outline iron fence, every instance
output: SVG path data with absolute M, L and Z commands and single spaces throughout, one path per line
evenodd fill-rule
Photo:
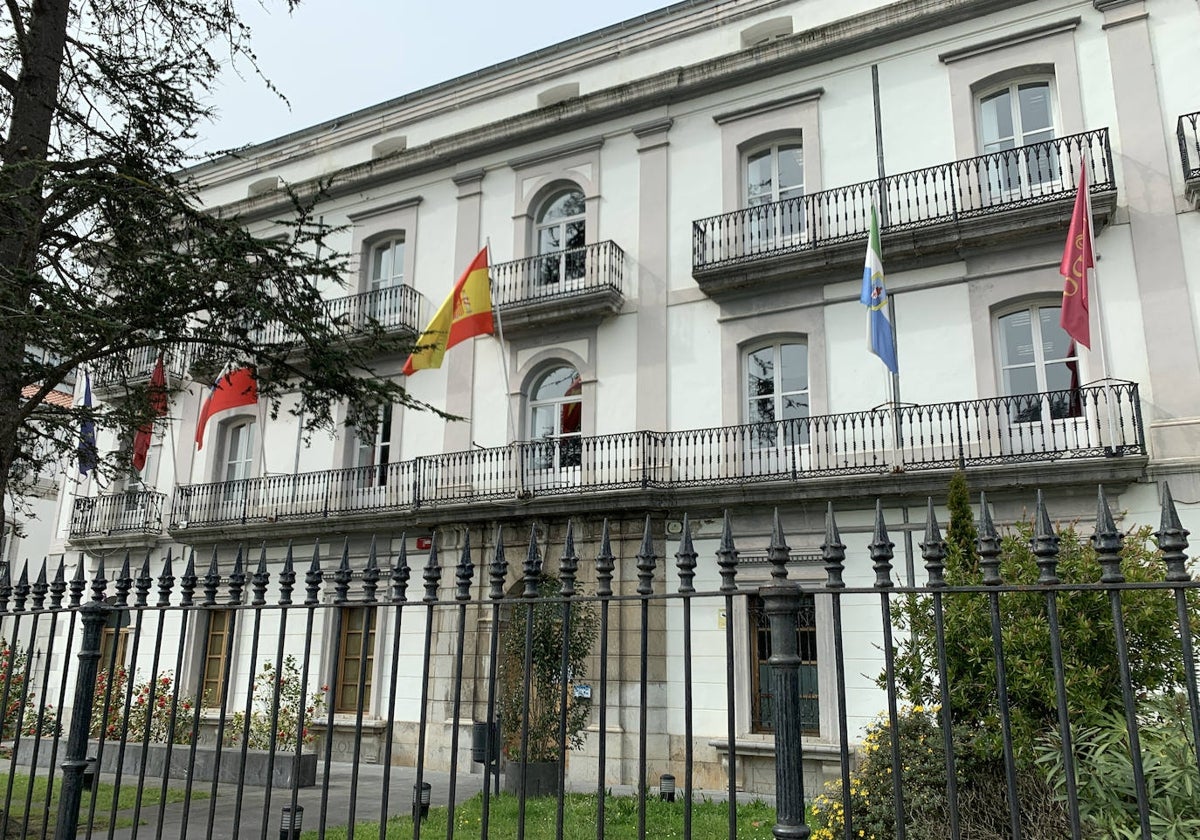
M 1181 157 L 1181 162 L 1185 180 L 1200 179 L 1200 131 L 1197 126 L 1200 122 L 1200 112 L 1195 112 L 1178 117 L 1176 134 Z
M 493 265 L 489 270 L 494 305 L 501 309 L 604 290 L 622 293 L 625 254 L 613 241 L 602 241 L 579 248 L 574 248 Z
M 343 825 L 347 837 L 413 836 L 426 835 L 472 837 L 547 837 L 612 835 L 707 837 L 808 837 L 812 821 L 833 837 L 898 836 L 931 814 L 921 798 L 936 791 L 940 836 L 960 838 L 983 805 L 965 799 L 984 766 L 978 755 L 962 768 L 981 726 L 992 736 L 997 836 L 1021 837 L 1029 821 L 1051 807 L 1072 838 L 1104 834 L 1103 808 L 1116 809 L 1121 834 L 1149 839 L 1172 820 L 1200 818 L 1188 794 L 1200 780 L 1200 718 L 1193 648 L 1200 584 L 1187 572 L 1187 536 L 1166 488 L 1156 553 L 1124 545 L 1101 491 L 1091 539 L 1054 532 L 1040 493 L 1029 529 L 1002 542 L 982 496 L 972 561 L 963 552 L 962 521 L 948 548 L 930 502 L 924 538 L 925 585 L 904 587 L 893 578 L 893 545 L 879 504 L 866 551 L 846 549 L 830 506 L 820 550 L 826 576 L 798 576 L 777 511 L 761 574 L 740 562 L 730 517 L 706 530 L 685 516 L 671 545 L 656 524 L 584 523 L 532 534 L 519 563 L 509 562 L 505 547 L 521 544 L 519 531 L 442 529 L 456 541 L 452 569 L 436 539 L 425 556 L 410 556 L 407 541 L 344 547 L 332 566 L 318 546 L 307 565 L 289 544 L 279 555 L 214 552 L 204 572 L 192 554 L 180 575 L 174 558 L 126 560 L 114 576 L 101 561 L 87 580 L 82 559 L 69 581 L 64 566 L 0 579 L 0 702 L 6 773 L 0 836 L 270 837 L 320 836 Z M 1095 733 L 1111 712 L 1119 737 L 1104 748 L 1130 763 L 1120 789 L 1097 796 L 1089 770 Z M 805 718 L 806 667 L 824 668 L 820 726 Z M 805 603 L 815 603 L 825 648 L 806 654 Z M 1139 745 L 1166 729 L 1179 737 L 1170 760 Z M 1176 719 L 1155 718 L 1145 704 L 1169 695 L 1181 698 Z M 1039 762 L 1018 751 L 1031 719 L 1041 727 Z M 744 764 L 765 760 L 771 771 L 765 790 L 745 782 Z M 769 807 L 760 834 L 738 812 L 764 796 Z M 750 707 L 771 709 L 765 735 L 754 736 Z M 1050 780 L 1041 798 L 1026 795 L 1029 774 Z M 758 609 L 769 626 L 749 633 L 743 618 Z M 914 669 L 910 655 L 916 641 L 929 658 Z M 917 691 L 937 707 L 904 707 Z M 820 753 L 831 757 L 827 772 L 813 766 Z
M 120 493 L 96 497 L 75 497 L 69 531 L 70 538 L 75 539 L 115 534 L 130 533 L 156 534 L 162 532 L 165 494 L 153 491 L 128 491 Z
M 888 407 L 875 410 L 706 429 L 665 432 L 643 431 L 588 437 L 557 438 L 433 455 L 371 467 L 318 471 L 178 487 L 172 504 L 171 527 L 179 530 L 209 525 L 319 518 L 389 510 L 410 510 L 496 499 L 572 495 L 599 490 L 654 489 L 801 481 L 820 476 L 878 474 L 1001 464 L 1111 457 L 1146 453 L 1137 384 L 1109 382 L 1066 390 L 950 403 Z
M 837 243 L 864 239 L 870 230 L 870 211 L 873 203 L 879 207 L 881 232 L 911 230 L 1067 199 L 1075 193 L 1080 163 L 1086 160 L 1092 193 L 1102 193 L 1116 189 L 1108 130 L 1103 128 L 859 183 L 776 202 L 761 204 L 693 222 L 693 269 L 698 270 L 776 255 L 812 250 Z

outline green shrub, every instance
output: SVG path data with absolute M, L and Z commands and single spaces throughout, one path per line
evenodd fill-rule
M 37 736 L 57 734 L 60 729 L 56 710 L 49 703 L 42 706 L 32 691 L 26 696 L 26 673 L 28 665 L 28 654 L 17 645 L 10 645 L 5 639 L 0 639 L 0 695 L 8 684 L 8 695 L 3 711 L 3 719 L 0 723 L 0 739 L 7 740 L 14 738 L 19 724 L 22 735 Z M 38 719 L 39 711 L 43 714 L 40 729 Z
M 901 786 L 906 835 L 911 840 L 941 840 L 952 836 L 943 743 L 938 707 L 917 706 L 904 709 L 898 716 L 897 727 L 901 760 Z M 896 836 L 890 724 L 883 716 L 869 727 L 857 755 L 858 763 L 850 778 L 850 804 L 853 835 L 868 840 L 886 840 Z M 974 840 L 1003 840 L 1010 836 L 1006 781 L 1001 761 L 966 756 L 956 764 L 960 836 Z M 1035 767 L 1019 770 L 1017 779 L 1022 835 L 1027 840 L 1059 840 L 1069 834 L 1067 815 L 1041 771 Z M 815 823 L 812 840 L 841 840 L 845 831 L 845 814 L 840 781 L 829 784 L 810 808 Z M 955 742 L 969 735 L 957 730 Z
M 312 744 L 316 737 L 312 724 L 313 719 L 325 712 L 327 685 L 310 693 L 306 699 L 295 656 L 287 655 L 278 670 L 270 660 L 263 664 L 252 685 L 253 703 L 249 721 L 247 744 L 250 749 L 269 750 L 294 750 L 297 740 L 297 726 L 300 726 L 299 739 L 304 744 Z M 239 744 L 246 729 L 245 712 L 239 711 L 234 714 L 225 732 L 225 745 Z M 275 724 L 272 728 L 272 715 L 277 701 L 278 707 Z
M 1191 734 L 1186 696 L 1174 695 L 1151 699 L 1141 705 L 1138 730 L 1144 765 L 1152 836 L 1159 840 L 1190 840 L 1200 835 L 1200 781 Z M 1141 836 L 1129 740 L 1124 713 L 1109 712 L 1098 723 L 1073 730 L 1073 739 L 1079 802 L 1087 836 L 1136 839 Z M 1051 736 L 1039 743 L 1037 762 L 1044 770 L 1060 802 L 1066 802 L 1066 780 L 1060 740 Z
M 968 734 L 966 746 L 986 758 L 1000 757 L 999 719 L 988 595 L 971 593 L 943 596 L 950 702 L 954 723 Z M 1057 726 L 1057 712 L 1044 593 L 1001 593 L 1000 598 L 1001 625 L 1015 746 L 1022 766 L 1031 763 L 1036 740 Z M 1100 591 L 1060 592 L 1057 599 L 1068 703 L 1073 720 L 1091 724 L 1122 708 L 1120 679 L 1109 595 Z M 1160 590 L 1127 590 L 1121 594 L 1134 690 L 1141 696 L 1170 692 L 1183 685 L 1174 594 Z M 930 596 L 899 601 L 896 624 L 904 633 L 897 655 L 898 689 L 910 702 L 938 696 L 933 617 Z M 1070 527 L 1061 533 L 1058 574 L 1065 583 L 1096 583 L 1102 572 L 1089 541 Z M 1032 528 L 1024 523 L 1002 539 L 1001 576 L 1009 584 L 1035 584 L 1040 573 L 1029 545 Z M 1164 581 L 1165 568 L 1151 540 L 1149 528 L 1128 535 L 1122 553 L 1122 570 L 1129 582 Z M 946 576 L 951 585 L 980 584 L 978 569 L 949 553 Z M 1191 599 L 1192 627 L 1200 627 L 1200 601 Z
M 527 603 L 515 603 L 501 638 L 503 657 L 499 677 L 501 692 L 498 704 L 504 751 L 510 760 L 520 760 L 522 718 L 528 717 L 528 761 L 547 762 L 560 760 L 559 735 L 562 688 L 563 601 L 556 600 L 560 589 L 558 578 L 543 574 L 538 587 L 539 598 L 532 601 L 532 665 L 530 673 L 524 673 Z M 571 606 L 571 619 L 567 663 L 567 703 L 566 750 L 582 748 L 584 740 L 581 730 L 587 725 L 591 710 L 591 698 L 574 694 L 574 684 L 586 677 L 587 660 L 597 636 L 598 624 L 594 605 L 590 602 L 574 602 Z M 529 682 L 529 705 L 524 706 L 524 687 Z
M 164 672 L 150 680 L 135 682 L 130 696 L 129 672 L 122 665 L 113 669 L 111 693 L 109 689 L 110 675 L 106 668 L 98 672 L 93 700 L 89 735 L 94 738 L 99 737 L 102 727 L 107 740 L 125 740 L 135 742 L 190 744 L 193 706 L 192 700 L 185 696 L 175 697 L 175 682 L 169 672 Z M 170 725 L 173 706 L 176 710 L 173 732 Z M 129 710 L 126 716 L 126 703 L 129 699 Z

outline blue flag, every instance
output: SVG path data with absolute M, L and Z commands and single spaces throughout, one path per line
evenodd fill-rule
M 898 372 L 892 326 L 886 315 L 887 295 L 884 280 L 878 223 L 876 208 L 872 203 L 870 230 L 863 277 L 861 301 L 868 309 L 867 346 L 869 351 L 878 356 L 893 374 Z
M 78 460 L 79 472 L 83 475 L 96 468 L 97 462 L 97 451 L 94 420 L 88 415 L 81 421 L 80 436 L 78 447 Z M 93 404 L 90 383 L 90 374 L 85 372 L 85 388 L 82 406 L 86 409 L 91 409 Z

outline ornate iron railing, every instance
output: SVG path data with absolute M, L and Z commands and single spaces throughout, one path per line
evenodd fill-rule
M 69 532 L 70 539 L 77 539 L 115 534 L 156 534 L 162 531 L 165 494 L 152 491 L 131 491 L 97 497 L 75 498 Z
M 319 518 L 385 510 L 410 510 L 502 498 L 569 495 L 600 490 L 653 489 L 800 481 L 817 476 L 878 474 L 1013 463 L 1096 458 L 1146 452 L 1137 384 L 1112 382 L 1062 391 L 927 405 L 911 405 L 766 423 L 670 432 L 642 431 L 590 437 L 515 442 L 508 446 L 431 455 L 381 466 L 260 477 L 238 481 L 182 486 L 176 492 L 171 519 L 173 529 L 230 523 Z
M 373 322 L 386 331 L 405 330 L 416 332 L 421 328 L 421 296 L 413 287 L 403 284 L 375 289 L 367 292 L 330 299 L 325 302 L 325 322 L 339 327 L 350 335 L 368 330 Z M 292 340 L 295 336 L 284 324 L 272 323 L 263 328 L 259 338 L 265 344 L 276 344 Z
M 492 282 L 493 304 L 500 309 L 606 289 L 623 294 L 624 253 L 613 241 L 603 241 L 583 247 L 492 265 L 489 272 Z
M 160 350 L 155 347 L 141 347 L 97 360 L 92 370 L 91 379 L 93 387 L 100 388 L 114 387 L 127 382 L 143 382 L 148 381 L 153 372 Z M 178 381 L 186 372 L 188 360 L 186 350 L 180 345 L 163 351 L 164 369 L 169 381 Z
M 697 270 L 764 257 L 814 249 L 867 236 L 872 200 L 879 205 L 881 230 L 916 229 L 1064 199 L 1075 192 L 1080 161 L 1087 160 L 1093 194 L 1115 189 L 1108 129 L 1104 128 L 1037 143 L 748 208 L 693 222 L 693 268 Z
M 1185 180 L 1200 179 L 1200 126 L 1200 111 L 1182 115 L 1178 118 L 1177 127 L 1177 138 L 1181 156 L 1181 162 Z

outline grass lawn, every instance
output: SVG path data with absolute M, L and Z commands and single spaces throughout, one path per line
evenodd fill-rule
M 29 833 L 40 832 L 43 822 L 48 781 L 43 775 L 33 778 L 33 793 L 28 820 L 24 811 L 30 783 L 30 775 L 16 774 L 12 780 L 13 787 L 7 817 L 7 836 L 20 836 L 25 825 Z M 113 785 L 102 781 L 98 786 L 94 829 L 107 829 L 112 821 Z M 132 811 L 137 801 L 136 779 L 122 781 L 116 811 Z M 161 799 L 161 780 L 147 778 L 141 799 L 143 808 L 158 804 Z M 55 823 L 62 782 L 61 778 L 56 779 L 50 805 L 49 821 L 51 826 Z M 183 802 L 186 797 L 184 788 L 168 787 L 166 800 L 169 803 Z M 91 791 L 84 791 L 81 802 L 81 825 L 85 825 L 91 805 Z M 117 828 L 132 827 L 133 820 L 131 815 L 116 815 L 115 824 Z M 9 777 L 8 773 L 0 773 L 0 799 L 8 791 Z M 192 800 L 208 798 L 208 792 L 192 791 Z M 5 817 L 0 817 L 1 824 Z
M 593 794 L 570 794 L 566 797 L 563 840 L 595 840 L 597 831 L 597 797 Z M 605 808 L 605 840 L 631 840 L 638 836 L 638 800 L 633 797 L 607 797 Z M 646 838 L 683 838 L 683 806 L 681 802 L 670 803 L 647 798 Z M 775 814 L 774 808 L 759 802 L 750 802 L 737 805 L 737 838 L 748 840 L 771 840 Z M 692 837 L 696 840 L 728 838 L 728 810 L 725 802 L 702 801 L 693 804 Z M 556 799 L 547 797 L 527 800 L 525 836 L 529 840 L 548 840 L 555 837 Z M 516 836 L 518 800 L 514 795 L 490 798 L 489 838 L 512 838 Z M 455 840 L 478 840 L 481 836 L 482 796 L 478 795 L 455 806 Z M 433 807 L 421 829 L 422 837 L 437 838 L 446 836 L 448 810 L 444 807 Z M 386 837 L 391 838 L 411 838 L 413 830 L 411 817 L 389 819 Z M 363 840 L 379 837 L 379 823 L 358 823 L 353 837 Z M 351 836 L 345 827 L 326 829 L 326 840 L 342 840 Z M 316 840 L 319 832 L 309 831 L 303 834 L 304 840 Z

